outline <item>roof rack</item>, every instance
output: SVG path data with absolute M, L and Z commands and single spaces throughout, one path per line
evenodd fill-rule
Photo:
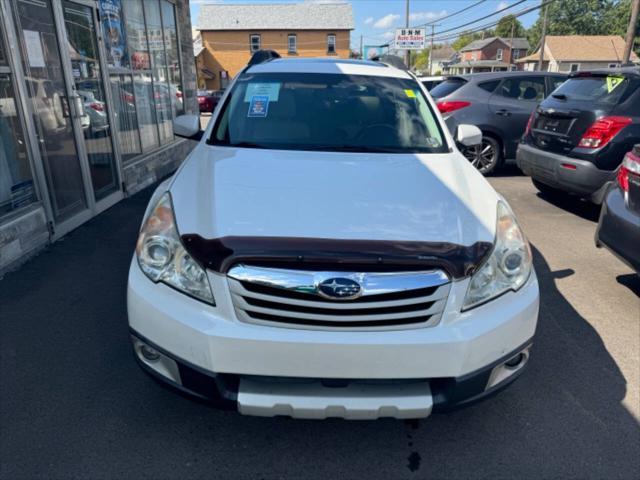
M 276 51 L 272 50 L 257 50 L 252 56 L 248 63 L 248 66 L 256 65 L 270 61 L 274 59 L 281 58 L 281 57 Z
M 402 59 L 396 55 L 382 54 L 384 55 L 379 55 L 371 58 L 372 61 L 378 62 L 386 65 L 392 67 L 405 71 L 409 71 L 409 69 Z

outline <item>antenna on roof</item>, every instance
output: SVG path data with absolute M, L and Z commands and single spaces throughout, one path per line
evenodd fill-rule
M 252 56 L 249 62 L 248 61 L 248 66 L 256 65 L 270 61 L 274 59 L 281 58 L 281 57 L 276 51 L 272 50 L 257 50 Z

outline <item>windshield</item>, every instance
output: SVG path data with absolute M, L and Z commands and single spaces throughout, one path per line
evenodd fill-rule
M 221 111 L 209 142 L 216 145 L 299 150 L 411 153 L 434 153 L 447 151 L 442 131 L 425 97 L 414 80 L 358 75 L 294 73 L 270 73 L 266 74 L 244 74 L 240 76 Z
M 554 91 L 552 95 L 557 98 L 564 96 L 568 99 L 582 101 L 611 104 L 616 104 L 622 96 L 626 89 L 629 81 L 626 77 L 612 75 L 610 76 L 588 76 L 571 78 L 564 82 Z

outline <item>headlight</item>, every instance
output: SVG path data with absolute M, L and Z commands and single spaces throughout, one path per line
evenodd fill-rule
M 181 243 L 176 226 L 170 195 L 167 191 L 160 199 L 145 221 L 137 241 L 136 250 L 136 256 L 141 269 L 153 282 L 162 282 L 173 287 L 182 292 L 208 303 L 215 304 L 211 288 L 205 270 L 190 256 Z
M 468 289 L 463 306 L 464 311 L 496 297 L 509 290 L 515 291 L 522 287 L 528 279 L 532 269 L 532 256 L 529 244 L 518 225 L 510 209 L 502 202 L 498 202 L 497 213 L 496 238 L 494 248 L 490 256 L 480 268 L 472 277 Z

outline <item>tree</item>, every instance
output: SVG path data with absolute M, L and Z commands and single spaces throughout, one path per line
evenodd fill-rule
M 548 12 L 547 35 L 624 35 L 626 31 L 626 25 L 629 20 L 631 0 L 564 0 L 560 2 L 553 2 L 548 5 Z M 529 30 L 527 36 L 532 48 L 536 49 L 539 44 L 541 33 L 543 12 L 541 10 L 539 18 Z
M 416 52 L 413 62 L 413 66 L 415 70 L 420 71 L 428 69 L 429 59 L 429 47 L 420 51 Z
M 495 36 L 506 38 L 511 38 L 512 26 L 513 28 L 513 34 L 514 38 L 524 37 L 526 34 L 526 30 L 518 19 L 513 15 L 506 15 L 500 19 L 495 29 Z

